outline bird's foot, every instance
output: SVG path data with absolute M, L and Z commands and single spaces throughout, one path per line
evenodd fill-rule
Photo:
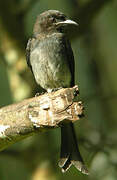
M 35 94 L 35 97 L 37 97 L 41 94 L 39 92 Z
M 62 89 L 62 87 L 58 87 L 60 88 L 47 89 L 47 91 L 48 93 L 55 92 L 58 90 Z
M 44 94 L 46 92 L 40 92 L 42 93 L 37 92 L 35 95 L 35 97 L 37 97 Z

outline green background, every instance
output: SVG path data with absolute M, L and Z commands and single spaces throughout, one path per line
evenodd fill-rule
M 90 172 L 89 176 L 84 175 L 79 172 L 73 167 L 66 173 L 62 174 L 57 164 L 58 163 L 60 146 L 60 128 L 52 130 L 37 136 L 31 137 L 15 144 L 0 153 L 0 179 L 3 180 L 59 180 L 115 180 L 117 179 L 117 1 L 111 0 L 30 0 L 1 0 L 0 3 L 0 107 L 20 101 L 26 98 L 31 97 L 41 90 L 36 84 L 34 79 L 29 69 L 26 64 L 25 55 L 25 50 L 28 38 L 31 37 L 34 23 L 37 15 L 46 10 L 50 9 L 54 9 L 62 11 L 70 18 L 79 23 L 78 29 L 70 29 L 70 38 L 75 57 L 76 71 L 75 70 L 76 83 L 79 87 L 80 91 L 80 100 L 82 100 L 85 107 L 85 117 L 78 122 L 75 123 L 75 127 L 77 135 L 81 153 Z

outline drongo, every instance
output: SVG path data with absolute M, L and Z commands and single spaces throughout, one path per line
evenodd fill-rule
M 49 92 L 50 90 L 63 87 L 73 87 L 75 82 L 74 78 L 75 70 L 74 58 L 73 53 L 66 31 L 68 26 L 73 25 L 77 25 L 77 23 L 67 18 L 63 13 L 56 10 L 48 10 L 39 15 L 34 26 L 33 34 L 32 38 L 29 39 L 26 50 L 27 63 L 31 69 L 35 78 L 36 82 L 43 88 Z M 61 128 L 61 149 L 59 165 L 62 169 L 62 173 L 66 171 L 73 165 L 84 174 L 88 174 L 88 171 L 84 163 L 79 150 L 76 137 L 74 128 L 72 123 L 65 123 Z

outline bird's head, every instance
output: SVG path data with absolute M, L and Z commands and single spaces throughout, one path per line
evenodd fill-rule
M 65 26 L 72 25 L 78 25 L 77 23 L 67 18 L 63 13 L 56 10 L 49 10 L 44 12 L 38 16 L 36 22 L 34 26 L 34 34 L 38 34 L 44 32 L 42 33 L 54 32 L 59 31 L 63 31 Z

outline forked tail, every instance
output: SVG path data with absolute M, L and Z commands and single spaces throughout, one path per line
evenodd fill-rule
M 65 124 L 62 128 L 61 126 L 61 151 L 60 156 L 59 167 L 63 168 L 62 169 L 62 172 L 66 172 L 70 167 L 72 165 L 74 165 L 77 169 L 83 173 L 88 175 L 88 171 L 84 163 L 79 150 L 77 143 L 77 141 L 74 128 L 73 125 L 73 123 L 67 123 L 69 124 Z

